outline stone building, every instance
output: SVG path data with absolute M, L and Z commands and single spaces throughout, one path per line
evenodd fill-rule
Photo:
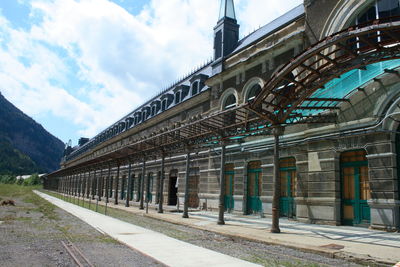
M 214 30 L 214 59 L 189 75 L 66 155 L 60 170 L 48 176 L 46 186 L 69 193 L 108 196 L 116 201 L 127 198 L 131 204 L 142 201 L 146 191 L 146 200 L 155 206 L 163 196 L 165 205 L 183 207 L 187 191 L 187 206 L 196 209 L 217 210 L 222 195 L 225 212 L 264 215 L 271 215 L 274 191 L 274 136 L 270 130 L 276 126 L 271 119 L 288 110 L 292 111 L 280 124 L 282 133 L 279 137 L 280 216 L 303 222 L 339 225 L 367 226 L 392 230 L 400 228 L 400 182 L 398 170 L 400 142 L 399 121 L 400 117 L 399 52 L 397 38 L 400 34 L 396 16 L 400 15 L 400 0 L 309 0 L 240 40 L 233 0 L 223 0 L 217 24 Z M 233 134 L 219 131 L 217 125 L 235 125 L 239 120 L 255 123 L 255 128 L 248 127 Z M 298 77 L 305 77 L 305 71 L 318 76 L 319 86 L 310 93 Z M 269 89 L 280 74 L 291 68 L 273 90 Z M 205 138 L 197 127 L 215 132 L 215 138 L 210 134 Z M 299 98 L 292 97 L 293 87 L 300 88 Z M 308 64 L 313 57 L 321 57 L 320 63 Z M 180 133 L 185 131 L 191 138 L 184 139 Z M 324 69 L 329 63 L 333 66 L 329 73 Z M 260 102 L 260 112 L 253 106 Z M 279 103 L 286 103 L 284 109 Z

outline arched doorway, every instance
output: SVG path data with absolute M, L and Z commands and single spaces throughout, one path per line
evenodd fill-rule
M 363 225 L 361 224 L 369 225 L 370 221 L 370 208 L 367 202 L 370 198 L 370 187 L 368 171 L 368 162 L 366 156 L 366 152 L 363 150 L 355 150 L 355 151 L 342 152 L 340 159 L 341 169 L 342 193 L 342 224 L 347 225 Z
M 225 188 L 224 203 L 225 211 L 229 211 L 233 210 L 234 206 L 234 197 L 233 199 L 234 191 L 234 164 L 226 164 L 225 167 L 224 172 L 225 170 L 225 177 L 224 175 L 225 181 Z
M 178 187 L 177 182 L 177 175 L 178 171 L 176 170 L 171 170 L 169 177 L 168 190 L 168 205 L 177 205 L 177 192 Z
M 280 160 L 280 178 L 281 184 L 280 207 L 280 216 L 292 218 L 296 216 L 295 204 L 294 199 L 296 195 L 296 185 L 297 181 L 296 166 L 296 162 L 295 158 L 285 158 Z
M 261 162 L 259 161 L 248 162 L 247 181 L 247 202 L 246 213 L 248 214 L 252 214 L 260 212 L 262 208 L 262 205 L 260 197 L 261 193 L 262 177 Z

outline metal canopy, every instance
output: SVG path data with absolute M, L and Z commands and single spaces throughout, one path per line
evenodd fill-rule
M 254 111 L 261 117 L 269 121 L 274 125 L 283 125 L 298 117 L 305 116 L 321 115 L 327 111 L 336 110 L 341 102 L 346 101 L 346 96 L 335 97 L 331 90 L 327 95 L 326 85 L 352 70 L 357 69 L 365 70 L 373 63 L 397 59 L 400 55 L 400 22 L 392 21 L 394 18 L 383 20 L 378 20 L 366 24 L 354 26 L 330 36 L 311 46 L 274 73 L 249 108 Z
M 73 166 L 53 172 L 50 176 L 57 176 L 96 166 L 112 164 L 129 160 L 137 160 L 165 153 L 169 154 L 208 147 L 217 145 L 222 140 L 234 140 L 253 135 L 264 135 L 271 134 L 271 130 L 278 125 L 283 125 L 305 123 L 331 123 L 336 122 L 336 110 L 342 102 L 348 101 L 347 97 L 352 88 L 348 87 L 340 92 L 334 90 L 338 80 L 349 77 L 355 69 L 369 70 L 374 68 L 374 63 L 378 62 L 387 61 L 380 71 L 400 66 L 400 61 L 388 61 L 400 58 L 400 22 L 375 21 L 371 24 L 355 26 L 328 37 L 312 46 L 297 56 L 273 74 L 260 93 L 253 102 L 204 116 L 200 114 L 189 119 L 183 124 L 178 122 L 170 127 L 166 127 L 142 137 L 138 135 L 131 137 L 129 142 L 121 147 L 102 155 L 98 156 L 87 154 L 90 158 Z M 378 76 L 379 71 L 375 71 L 369 79 Z

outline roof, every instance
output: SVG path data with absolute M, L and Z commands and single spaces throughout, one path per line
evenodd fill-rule
M 230 54 L 233 54 L 248 46 L 267 35 L 272 33 L 278 30 L 284 26 L 292 22 L 305 14 L 305 10 L 303 4 L 301 4 L 279 17 L 252 33 L 240 40 L 238 47 Z

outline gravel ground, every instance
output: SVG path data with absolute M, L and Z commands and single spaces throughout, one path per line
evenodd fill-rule
M 165 234 L 171 237 L 232 256 L 256 263 L 266 266 L 278 267 L 297 267 L 336 266 L 351 267 L 362 266 L 355 263 L 341 259 L 334 259 L 319 255 L 305 252 L 280 246 L 272 245 L 268 245 L 261 243 L 249 241 L 238 238 L 232 238 L 210 232 L 170 223 L 112 208 L 108 208 L 107 215 L 114 217 L 133 224 Z M 98 210 L 104 214 L 104 211 Z M 55 196 L 56 194 L 50 193 Z
M 11 199 L 15 201 L 15 206 L 0 206 L 0 266 L 77 266 L 60 241 L 71 241 L 81 250 L 91 263 L 97 266 L 164 266 L 133 250 L 100 233 L 90 226 L 64 211 L 54 206 L 34 194 L 29 190 L 23 190 L 17 193 L 12 193 L 13 186 L 5 185 L 0 185 L 0 199 Z
M 185 226 L 173 224 L 138 215 L 129 214 L 129 216 L 117 216 L 123 220 L 156 231 L 181 240 L 187 242 L 225 254 L 245 260 L 260 264 L 266 266 L 306 267 L 310 266 L 314 267 L 319 266 L 342 266 L 355 267 L 360 265 L 340 259 L 334 259 L 310 253 L 303 252 L 285 247 L 273 245 L 268 245 L 261 243 L 249 241 L 238 238 L 232 238 L 206 231 L 196 229 Z M 123 212 L 113 210 L 112 216 L 114 212 L 119 214 Z

